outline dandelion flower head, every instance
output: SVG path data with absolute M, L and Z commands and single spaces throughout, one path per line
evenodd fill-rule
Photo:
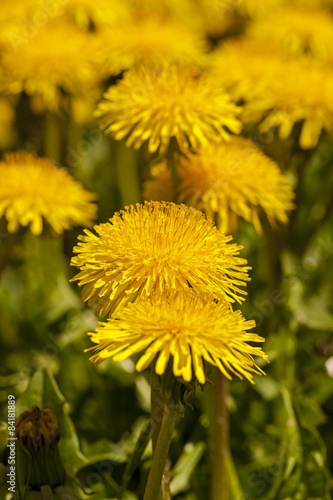
M 97 345 L 91 348 L 95 353 L 91 358 L 91 362 L 99 363 L 108 358 L 118 361 L 124 360 L 137 353 L 142 353 L 136 364 L 136 370 L 141 371 L 151 366 L 159 376 L 165 372 L 170 360 L 174 375 L 181 378 L 188 383 L 195 377 L 200 384 L 205 384 L 207 377 L 207 364 L 216 366 L 227 378 L 231 379 L 230 372 L 253 383 L 253 373 L 262 374 L 262 370 L 256 365 L 253 356 L 258 356 L 267 360 L 266 356 L 260 347 L 254 347 L 247 342 L 264 342 L 263 338 L 248 331 L 256 326 L 254 320 L 246 321 L 239 311 L 233 311 L 228 303 L 216 303 L 211 297 L 195 293 L 190 289 L 179 291 L 168 291 L 162 294 L 155 294 L 150 299 L 142 298 L 119 311 L 117 319 L 111 318 L 105 323 L 101 323 L 94 333 L 90 333 L 91 339 Z
M 132 12 L 138 17 L 143 16 L 151 16 L 170 21 L 182 22 L 186 26 L 195 26 L 197 21 L 196 14 L 196 10 L 192 0 L 159 0 L 158 2 L 155 0 L 129 0 L 129 4 L 132 8 Z
M 205 62 L 205 55 L 206 45 L 202 37 L 196 31 L 188 29 L 178 22 L 162 19 L 158 16 L 146 15 L 148 16 L 133 17 L 124 24 L 117 24 L 111 28 L 107 27 L 101 32 L 100 38 L 102 57 L 105 56 L 105 65 L 111 74 L 117 74 L 141 62 L 163 61 L 200 64 Z
M 94 60 L 95 39 L 93 35 L 80 30 L 73 25 L 61 19 L 51 21 L 43 28 L 38 29 L 34 35 L 28 40 L 24 40 L 4 51 L 2 58 L 2 65 L 5 78 L 4 83 L 8 92 L 14 94 L 24 92 L 31 96 L 38 96 L 42 101 L 45 108 L 54 110 L 58 108 L 63 91 L 70 95 L 79 94 L 96 85 L 98 78 Z
M 259 130 L 264 133 L 274 128 L 278 128 L 280 138 L 285 139 L 290 135 L 296 122 L 301 124 L 301 131 L 299 142 L 302 149 L 309 149 L 315 147 L 323 130 L 329 133 L 333 130 L 333 107 L 331 98 L 333 90 L 333 70 L 329 64 L 318 64 L 305 56 L 293 59 L 281 49 L 275 46 L 248 39 L 244 39 L 223 45 L 213 53 L 212 73 L 217 80 L 224 84 L 235 100 L 244 100 L 242 119 L 245 123 L 260 123 Z
M 199 0 L 197 7 L 197 14 L 200 19 L 200 23 L 203 33 L 214 38 L 217 38 L 233 29 L 237 22 L 239 17 L 237 11 L 237 1 L 233 4 L 228 0 L 219 0 L 218 2 L 215 0 Z
M 236 3 L 237 8 L 240 13 L 252 19 L 264 18 L 268 15 L 273 12 L 277 12 L 286 6 L 288 0 L 260 0 L 262 1 L 254 0 L 238 0 Z
M 310 54 L 321 59 L 325 59 L 333 56 L 333 16 L 328 10 L 321 8 L 307 8 L 290 5 L 276 13 L 258 21 L 252 24 L 249 31 L 249 35 L 255 38 L 262 43 L 271 42 L 281 46 L 291 53 L 297 56 L 305 53 Z
M 241 38 L 236 40 L 226 42 L 220 45 L 212 54 L 211 72 L 213 77 L 222 84 L 224 85 L 235 101 L 245 101 L 244 113 L 242 115 L 242 121 L 247 110 L 246 105 L 249 102 L 254 102 L 252 114 L 256 105 L 258 109 L 257 115 L 261 118 L 263 111 L 271 108 L 275 104 L 269 90 L 272 83 L 276 78 L 280 78 L 289 60 L 285 52 L 280 48 L 268 43 L 264 44 L 249 38 Z
M 39 158 L 27 152 L 20 152 L 6 155 L 0 163 L 0 176 L 2 180 L 0 186 L 0 217 L 5 216 L 8 222 L 8 233 L 15 233 L 22 226 L 30 226 L 31 232 L 35 235 L 41 234 L 43 229 L 43 219 L 49 223 L 57 234 L 61 234 L 65 230 L 77 225 L 90 226 L 96 217 L 97 207 L 93 202 L 96 198 L 94 194 L 88 192 L 63 168 L 55 167 L 48 158 Z
M 104 96 L 104 101 L 99 104 L 97 116 L 101 117 L 101 126 L 118 141 L 127 136 L 127 146 L 133 146 L 136 150 L 147 140 L 149 153 L 155 153 L 158 149 L 162 155 L 166 152 L 171 138 L 174 137 L 182 151 L 201 146 L 206 146 L 211 142 L 221 142 L 229 139 L 229 131 L 239 133 L 241 129 L 241 124 L 237 117 L 239 109 L 231 100 L 228 94 L 224 92 L 223 88 L 207 75 L 199 73 L 197 69 L 191 66 L 171 65 L 157 65 L 153 64 L 131 68 L 115 86 L 110 87 Z
M 49 448 L 55 446 L 58 442 L 60 438 L 60 431 L 57 419 L 50 409 L 46 409 L 40 410 L 38 406 L 34 406 L 31 410 L 26 411 L 19 416 L 15 424 L 15 435 L 20 442 L 21 443 L 31 449 L 39 450 L 45 447 Z
M 265 213 L 273 226 L 276 220 L 283 223 L 287 223 L 288 219 L 286 211 L 293 208 L 292 200 L 293 194 L 287 183 L 287 179 L 281 172 L 277 164 L 265 155 L 248 139 L 234 136 L 228 143 L 217 145 L 194 154 L 189 154 L 185 157 L 180 158 L 179 168 L 180 172 L 180 184 L 179 188 L 180 200 L 203 211 L 210 216 L 218 213 L 218 225 L 223 231 L 227 231 L 229 227 L 229 217 L 232 212 L 255 225 L 256 231 L 261 232 L 261 226 L 259 216 L 261 210 Z
M 1 4 L 0 15 L 0 27 L 12 20 L 17 20 L 25 18 L 34 8 L 37 4 L 36 0 L 2 0 Z
M 84 28 L 88 28 L 92 25 L 98 31 L 105 26 L 113 26 L 118 23 L 127 23 L 131 11 L 129 2 L 120 2 L 117 0 L 94 0 L 93 2 L 90 0 L 62 0 L 63 8 L 62 7 L 63 12 L 72 17 L 78 26 Z
M 291 133 L 296 123 L 302 124 L 299 140 L 299 144 L 302 149 L 310 149 L 316 147 L 321 134 L 324 130 L 330 135 L 333 131 L 333 69 L 328 65 L 319 65 L 312 63 L 307 59 L 301 59 L 285 70 L 281 77 L 273 82 L 270 88 L 274 106 L 264 115 L 264 119 L 258 127 L 262 133 L 278 127 L 280 139 L 286 139 Z M 247 110 L 251 115 L 251 104 Z
M 219 232 L 214 225 L 212 220 L 206 219 L 201 212 L 190 207 L 163 202 L 145 202 L 144 205 L 131 206 L 113 216 L 108 223 L 100 224 L 94 227 L 97 235 L 85 229 L 85 236 L 78 237 L 80 241 L 73 251 L 79 255 L 73 257 L 71 264 L 80 268 L 81 272 L 71 280 L 78 281 L 79 286 L 83 286 L 82 297 L 90 306 L 98 301 L 95 313 L 101 316 L 111 315 L 117 307 L 136 300 L 141 296 L 148 296 L 155 291 L 162 292 L 167 289 L 181 289 L 191 287 L 197 291 L 211 293 L 217 298 L 241 302 L 245 293 L 241 288 L 248 279 L 246 260 L 237 256 L 243 247 L 229 243 L 232 238 Z

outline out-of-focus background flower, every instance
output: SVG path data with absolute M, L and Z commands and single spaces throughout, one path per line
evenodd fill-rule
M 247 300 L 239 307 L 247 320 L 256 320 L 255 332 L 266 339 L 264 349 L 271 364 L 256 360 L 267 376 L 254 375 L 255 385 L 233 378 L 227 402 L 230 417 L 229 500 L 329 500 L 333 491 L 333 320 L 332 297 L 333 269 L 333 3 L 329 0 L 123 0 L 1 0 L 0 13 L 0 327 L 1 357 L 0 380 L 1 420 L 6 421 L 8 394 L 16 396 L 16 417 L 35 406 L 52 409 L 60 426 L 59 452 L 67 473 L 78 479 L 64 486 L 73 498 L 99 500 L 120 498 L 134 500 L 142 498 L 151 462 L 151 449 L 147 436 L 151 393 L 146 373 L 135 372 L 135 359 L 90 366 L 87 348 L 92 346 L 86 332 L 94 332 L 99 320 L 81 298 L 70 263 L 77 237 L 96 223 L 104 223 L 126 205 L 152 200 L 181 202 L 201 210 L 244 247 L 240 254 L 251 266 Z M 213 499 L 212 474 L 214 467 L 214 387 L 209 385 L 189 398 L 183 417 L 179 417 L 170 451 L 172 498 L 183 500 Z M 7 429 L 0 426 L 0 498 L 12 499 L 6 481 L 5 455 L 2 437 Z

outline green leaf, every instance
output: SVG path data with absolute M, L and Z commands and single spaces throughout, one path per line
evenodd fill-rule
M 333 316 L 329 309 L 329 306 L 324 298 L 323 294 L 316 294 L 308 290 L 307 284 L 306 280 L 310 278 L 311 274 L 305 266 L 304 262 L 291 253 L 285 252 L 282 256 L 282 260 L 283 270 L 287 279 L 286 284 L 287 295 L 289 296 L 288 305 L 298 323 L 306 326 L 312 329 L 333 331 Z
M 123 494 L 130 479 L 134 471 L 139 464 L 141 460 L 141 458 L 150 438 L 150 424 L 149 419 L 145 425 L 142 429 L 140 435 L 138 439 L 132 455 L 127 465 L 122 478 L 121 486 L 121 490 L 119 496 L 119 500 L 123 499 Z
M 323 500 L 330 500 L 330 496 L 329 492 L 330 488 L 330 475 L 326 465 L 326 447 L 317 429 L 308 422 L 304 420 L 301 407 L 298 411 L 299 420 L 301 425 L 300 427 L 304 449 L 304 474 L 303 481 L 306 486 L 307 492 L 307 500 L 315 500 L 319 498 Z
M 205 450 L 206 446 L 204 442 L 201 441 L 196 443 L 187 443 L 181 456 L 174 467 L 171 474 L 172 476 L 170 487 L 172 495 L 175 495 L 181 492 L 187 491 L 189 489 L 191 476 L 193 472 L 200 460 Z
M 278 382 L 268 375 L 264 376 L 266 377 L 256 377 L 254 388 L 266 401 L 269 401 L 273 399 L 279 395 L 280 390 L 280 386 Z
M 82 442 L 82 450 L 85 456 L 89 457 L 93 457 L 94 461 L 98 462 L 106 460 L 111 460 L 120 464 L 127 462 L 128 458 L 126 451 L 121 448 L 121 446 L 106 439 L 101 439 L 97 441 L 92 443 Z M 88 459 L 89 463 L 92 463 L 91 460 Z
M 237 471 L 230 452 L 229 451 L 227 458 L 227 465 L 228 485 L 229 495 L 232 500 L 237 500 L 243 498 L 244 496 L 238 476 Z

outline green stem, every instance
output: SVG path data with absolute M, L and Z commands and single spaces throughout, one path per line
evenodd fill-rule
M 164 406 L 163 397 L 159 381 L 157 374 L 154 371 L 151 375 L 151 424 L 150 422 L 151 431 L 153 456 L 155 452 L 160 431 L 163 419 L 164 411 Z M 159 496 L 156 500 L 168 500 L 171 498 L 170 489 L 170 467 L 169 458 L 167 458 L 162 480 L 162 489 Z
M 174 190 L 174 193 L 177 193 L 178 189 L 179 181 L 179 175 L 176 163 L 175 157 L 174 155 L 170 155 L 172 156 L 168 157 L 168 166 L 170 170 L 171 174 L 172 181 Z
M 150 417 L 151 423 L 151 431 L 153 454 L 154 454 L 156 447 L 159 434 L 162 423 L 163 417 L 163 410 L 164 406 L 162 393 L 157 374 L 154 372 L 152 372 L 150 381 L 151 385 L 151 413 Z
M 161 492 L 162 479 L 168 456 L 168 453 L 174 427 L 175 423 L 175 410 L 171 408 L 165 403 L 162 423 L 158 437 L 150 471 L 144 496 L 144 500 L 157 500 Z
M 176 159 L 177 144 L 175 140 L 176 139 L 171 139 L 169 147 L 166 156 L 167 161 L 169 169 L 170 169 L 173 186 L 175 196 L 178 192 L 178 190 L 180 179 Z
M 5 235 L 2 253 L 0 255 L 0 277 L 8 264 L 10 261 L 13 254 L 14 249 L 20 238 L 19 233 L 13 233 L 15 234 L 11 234 Z
M 228 500 L 227 464 L 229 444 L 228 445 L 229 435 L 229 424 L 227 404 L 228 388 L 228 379 L 218 370 L 216 381 L 216 388 L 215 395 L 216 399 L 215 412 L 215 452 L 213 472 L 213 500 Z
M 118 183 L 121 194 L 123 207 L 124 206 L 137 203 L 141 201 L 141 193 L 138 173 L 137 156 L 136 152 L 132 149 L 127 147 L 124 142 L 119 142 L 117 150 L 117 171 Z
M 61 127 L 58 116 L 52 113 L 46 113 L 45 118 L 45 138 L 44 151 L 46 156 L 52 160 L 57 163 L 61 163 L 61 150 L 62 144 L 61 131 Z
M 316 221 L 316 223 L 311 227 L 310 228 L 306 234 L 303 242 L 302 243 L 302 250 L 306 249 L 308 244 L 312 238 L 321 226 L 328 220 L 331 215 L 333 211 L 333 196 L 328 203 L 327 205 L 324 213 L 320 219 Z
M 302 194 L 303 184 L 305 176 L 306 168 L 311 158 L 311 151 L 300 151 L 297 156 L 297 166 L 296 170 L 297 178 L 295 189 L 295 197 L 294 202 L 296 207 L 293 211 L 292 209 L 289 219 L 287 239 L 290 243 L 293 240 L 295 227 L 299 210 L 299 206 L 301 202 L 301 198 Z

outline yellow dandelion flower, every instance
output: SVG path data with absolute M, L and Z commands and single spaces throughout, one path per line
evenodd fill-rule
M 196 32 L 187 29 L 181 24 L 174 21 L 170 21 L 154 16 L 145 16 L 137 18 L 133 17 L 127 22 L 123 24 L 119 24 L 111 29 L 108 27 L 102 31 L 100 38 L 102 53 L 106 59 L 104 64 L 109 70 L 111 74 L 117 74 L 125 69 L 129 69 L 136 64 L 151 60 L 155 60 L 186 63 L 197 63 L 204 62 L 204 52 L 206 49 L 206 45 L 204 41 Z
M 289 5 L 288 7 L 253 24 L 250 28 L 249 34 L 264 44 L 267 41 L 279 44 L 293 54 L 298 55 L 305 53 L 311 54 L 321 59 L 325 59 L 333 54 L 333 17 L 330 12 L 322 8 L 314 9 L 310 9 Z
M 262 1 L 254 0 L 238 0 L 236 3 L 236 7 L 241 14 L 248 16 L 251 18 L 263 18 L 272 12 L 278 11 L 286 6 L 288 0 L 260 0 Z
M 105 100 L 100 104 L 96 115 L 102 118 L 100 125 L 118 141 L 128 136 L 126 144 L 137 149 L 148 139 L 148 151 L 154 153 L 159 149 L 162 154 L 166 151 L 171 138 L 175 137 L 181 150 L 185 151 L 192 147 L 206 146 L 211 142 L 221 142 L 229 138 L 229 131 L 239 133 L 241 129 L 241 124 L 237 117 L 239 109 L 230 99 L 221 86 L 216 84 L 214 80 L 190 66 L 170 65 L 153 65 L 147 66 L 141 65 L 130 70 L 126 73 L 123 79 L 109 89 L 104 96 Z
M 167 164 L 167 161 L 164 161 L 153 165 L 150 169 L 150 179 L 144 182 L 143 187 L 143 198 L 148 201 L 172 201 L 174 197 L 173 192 L 173 183 L 170 171 Z
M 331 66 L 318 66 L 307 60 L 301 60 L 286 69 L 283 77 L 271 83 L 270 90 L 274 104 L 269 111 L 265 113 L 264 119 L 258 128 L 264 133 L 273 128 L 279 128 L 279 135 L 281 139 L 285 139 L 290 135 L 295 124 L 300 122 L 301 128 L 299 143 L 302 149 L 315 148 L 322 132 L 332 133 L 333 129 L 333 72 Z M 248 108 L 249 115 L 251 115 L 251 107 L 256 104 L 252 103 Z
M 233 99 L 245 101 L 245 103 L 253 101 L 258 102 L 258 106 L 259 118 L 264 110 L 271 108 L 274 104 L 271 96 L 268 90 L 271 84 L 276 78 L 280 78 L 285 67 L 289 64 L 289 60 L 286 54 L 280 48 L 268 43 L 264 44 L 248 38 L 241 38 L 221 44 L 212 54 L 212 64 L 211 71 L 212 75 L 215 79 L 223 84 L 231 95 Z
M 202 31 L 207 35 L 213 37 L 219 37 L 223 34 L 225 34 L 235 28 L 239 19 L 237 8 L 238 2 L 233 3 L 228 0 L 199 0 L 197 7 Z
M 219 232 L 211 220 L 207 220 L 201 212 L 192 208 L 172 203 L 146 202 L 144 205 L 131 206 L 113 216 L 108 223 L 101 224 L 94 227 L 97 235 L 85 229 L 86 235 L 79 237 L 81 241 L 73 251 L 79 255 L 73 257 L 71 264 L 80 268 L 81 272 L 71 280 L 78 281 L 79 286 L 83 286 L 82 298 L 90 306 L 97 301 L 96 314 L 102 316 L 111 315 L 119 305 L 136 300 L 141 296 L 148 296 L 155 290 L 162 292 L 166 289 L 178 289 L 190 287 L 199 291 L 212 293 L 217 298 L 225 298 L 232 302 L 245 300 L 240 296 L 247 293 L 240 289 L 248 279 L 246 260 L 237 256 L 243 247 L 233 244 L 228 244 L 232 238 Z
M 17 19 L 21 19 L 25 18 L 28 14 L 36 5 L 36 0 L 1 0 L 0 19 L 0 23 L 5 23 L 12 20 Z
M 127 23 L 130 12 L 130 7 L 128 2 L 120 2 L 117 0 L 94 0 L 93 2 L 90 0 L 62 0 L 63 10 L 66 14 L 70 14 L 74 19 L 77 24 L 81 27 L 89 27 L 92 23 L 94 27 L 99 29 L 106 25 L 114 25 L 117 23 Z
M 162 19 L 181 22 L 187 26 L 191 25 L 192 26 L 196 25 L 197 21 L 196 10 L 192 0 L 159 0 L 158 2 L 155 0 L 128 0 L 133 10 L 134 15 L 138 16 L 157 16 Z
M 7 49 L 2 55 L 2 66 L 5 77 L 4 84 L 8 92 L 16 94 L 23 91 L 32 96 L 40 96 L 46 109 L 57 109 L 61 100 L 61 96 L 63 91 L 71 95 L 76 95 L 82 93 L 95 85 L 98 79 L 94 61 L 94 53 L 95 39 L 93 35 L 81 31 L 73 25 L 67 23 L 63 20 L 50 22 L 43 28 L 38 29 L 34 35 L 28 39 L 23 39 Z
M 253 355 L 268 359 L 260 347 L 254 347 L 247 342 L 264 342 L 263 338 L 247 331 L 255 327 L 255 321 L 246 321 L 239 311 L 233 311 L 228 303 L 216 303 L 211 297 L 195 293 L 188 289 L 180 291 L 168 291 L 161 295 L 153 295 L 150 299 L 142 298 L 119 311 L 116 319 L 112 318 L 98 327 L 94 333 L 90 333 L 91 339 L 97 346 L 92 348 L 96 354 L 89 359 L 94 363 L 99 363 L 108 358 L 118 361 L 124 360 L 135 354 L 144 352 L 136 364 L 136 370 L 142 371 L 151 365 L 158 375 L 163 375 L 170 360 L 174 375 L 189 383 L 194 377 L 203 385 L 206 381 L 206 363 L 217 367 L 227 378 L 231 379 L 229 372 L 236 374 L 240 378 L 244 377 L 253 383 L 253 373 L 260 374 L 264 373 L 254 362 Z
M 314 63 L 311 59 L 303 57 L 296 60 L 290 58 L 282 50 L 252 40 L 244 39 L 220 47 L 215 53 L 212 70 L 214 77 L 223 83 L 235 99 L 245 100 L 242 117 L 243 122 L 257 123 L 262 121 L 259 127 L 260 131 L 265 132 L 273 128 L 279 128 L 279 135 L 281 139 L 285 139 L 290 135 L 295 124 L 299 122 L 302 126 L 299 142 L 301 147 L 307 149 L 315 147 L 323 130 L 329 133 L 333 130 L 333 103 L 331 98 L 333 90 L 333 71 L 329 65 L 321 65 Z
M 254 224 L 257 231 L 261 233 L 261 226 L 259 216 L 261 210 L 265 212 L 272 225 L 277 221 L 287 223 L 288 219 L 286 211 L 293 208 L 292 200 L 293 194 L 287 183 L 287 179 L 281 172 L 277 164 L 261 152 L 250 140 L 240 137 L 233 137 L 228 143 L 218 145 L 206 150 L 180 158 L 179 162 L 180 180 L 180 200 L 203 211 L 210 216 L 218 213 L 218 226 L 224 231 L 229 230 L 229 219 L 231 212 Z
M 20 226 L 30 226 L 32 233 L 38 235 L 42 233 L 43 227 L 43 218 L 51 225 L 55 232 L 59 234 L 75 225 L 91 226 L 93 221 L 96 217 L 97 208 L 93 201 L 97 198 L 94 194 L 87 192 L 78 182 L 73 179 L 65 169 L 54 166 L 48 158 L 39 158 L 27 152 L 20 152 L 6 155 L 0 165 L 0 175 L 1 179 L 0 190 L 0 217 L 5 216 L 8 222 L 8 231 L 12 233 L 16 232 Z

